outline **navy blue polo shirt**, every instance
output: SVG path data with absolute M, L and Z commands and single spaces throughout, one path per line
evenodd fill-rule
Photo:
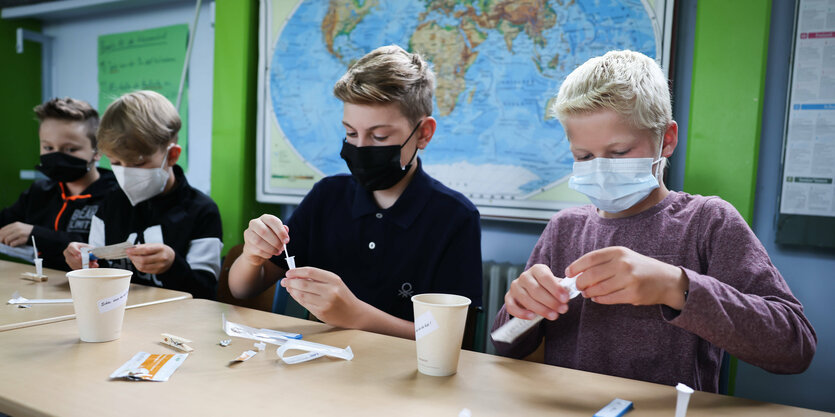
M 379 209 L 370 193 L 363 188 L 348 174 L 326 177 L 316 184 L 293 213 L 288 222 L 290 238 L 288 250 L 295 258 L 297 267 L 310 266 L 330 271 L 338 275 L 359 299 L 387 313 L 413 322 L 412 295 L 432 292 L 458 294 L 470 298 L 473 306 L 481 306 L 482 284 L 479 214 L 475 206 L 463 195 L 448 188 L 425 173 L 418 158 L 418 167 L 411 181 L 394 205 L 387 209 Z M 287 269 L 283 254 L 270 260 L 280 267 Z

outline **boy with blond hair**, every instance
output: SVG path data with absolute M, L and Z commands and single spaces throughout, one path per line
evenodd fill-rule
M 415 338 L 411 295 L 432 292 L 452 293 L 470 297 L 473 307 L 481 304 L 481 268 L 479 215 L 477 209 L 461 194 L 445 187 L 424 172 L 416 151 L 426 148 L 435 133 L 436 121 L 432 116 L 434 76 L 428 65 L 418 54 L 410 53 L 397 46 L 386 46 L 374 50 L 357 61 L 336 84 L 333 92 L 344 104 L 342 123 L 346 132 L 341 154 L 352 174 L 327 177 L 316 184 L 293 213 L 286 225 L 277 217 L 267 214 L 252 220 L 244 234 L 245 248 L 230 270 L 229 283 L 232 294 L 242 298 L 258 294 L 281 278 L 281 287 L 318 319 L 335 326 L 360 329 L 407 338 Z M 289 243 L 297 268 L 289 270 L 281 254 Z
M 67 269 L 62 252 L 69 242 L 87 239 L 92 218 L 106 196 L 117 187 L 112 171 L 95 166 L 101 155 L 97 147 L 96 132 L 99 121 L 97 111 L 86 102 L 66 97 L 52 99 L 35 107 L 34 111 L 39 121 L 40 163 L 36 168 L 48 177 L 34 182 L 30 188 L 23 192 L 14 204 L 0 211 L 0 243 L 12 246 L 31 245 L 33 236 L 47 268 Z
M 565 129 L 576 162 L 568 186 L 588 196 L 593 204 L 564 210 L 553 216 L 532 252 L 526 271 L 512 283 L 493 326 L 494 330 L 512 318 L 533 319 L 538 315 L 546 319 L 511 343 L 493 342 L 500 354 L 521 358 L 536 349 L 544 338 L 546 363 L 560 366 L 671 385 L 681 382 L 703 391 L 717 392 L 723 351 L 774 373 L 800 373 L 808 367 L 816 350 L 816 334 L 779 272 L 771 263 L 764 248 L 733 206 L 721 199 L 667 190 L 662 178 L 665 158 L 671 155 L 677 143 L 677 125 L 671 114 L 671 102 L 666 80 L 655 60 L 633 51 L 614 51 L 590 60 L 573 71 L 563 83 L 551 109 Z M 570 299 L 558 276 L 574 277 L 582 296 Z
M 88 246 L 98 247 L 127 241 L 137 245 L 127 250 L 128 258 L 110 261 L 108 266 L 135 271 L 132 282 L 189 292 L 195 297 L 215 299 L 220 266 L 222 229 L 218 208 L 210 198 L 189 185 L 182 169 L 176 163 L 183 149 L 177 143 L 181 121 L 174 106 L 163 96 L 153 91 L 137 91 L 123 95 L 109 106 L 102 117 L 98 132 L 100 147 L 111 162 L 114 173 L 122 192 L 113 193 L 93 219 Z M 80 248 L 87 245 L 73 242 L 64 252 L 67 263 L 75 269 L 81 267 Z M 92 266 L 101 266 L 105 261 L 92 262 Z

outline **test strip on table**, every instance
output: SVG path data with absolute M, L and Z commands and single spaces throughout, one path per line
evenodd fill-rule
M 634 403 L 622 399 L 616 398 L 596 413 L 595 413 L 593 417 L 619 417 L 623 415 L 632 409 Z

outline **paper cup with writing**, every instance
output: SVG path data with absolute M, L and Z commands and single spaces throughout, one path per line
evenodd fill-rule
M 417 348 L 417 361 L 419 373 L 434 376 L 448 376 L 456 373 L 462 343 L 468 308 L 472 300 L 462 296 L 446 294 L 420 294 L 412 297 L 415 320 L 415 336 Z
M 104 342 L 118 339 L 120 335 L 132 272 L 127 270 L 108 268 L 94 268 L 69 271 L 67 275 L 69 282 L 81 340 L 87 342 Z

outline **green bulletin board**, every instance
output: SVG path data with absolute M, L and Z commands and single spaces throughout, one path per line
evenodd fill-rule
M 178 90 L 186 53 L 189 29 L 187 23 L 165 27 L 99 36 L 98 41 L 98 74 L 99 94 L 98 101 L 100 114 L 104 112 L 108 105 L 121 95 L 137 90 L 153 90 L 165 96 L 172 104 L 176 103 Z M 183 90 L 183 97 L 179 111 L 182 122 L 178 144 L 184 149 L 178 163 L 184 171 L 188 172 L 188 105 L 186 84 Z M 100 165 L 104 167 L 110 167 L 109 161 L 103 156 Z

